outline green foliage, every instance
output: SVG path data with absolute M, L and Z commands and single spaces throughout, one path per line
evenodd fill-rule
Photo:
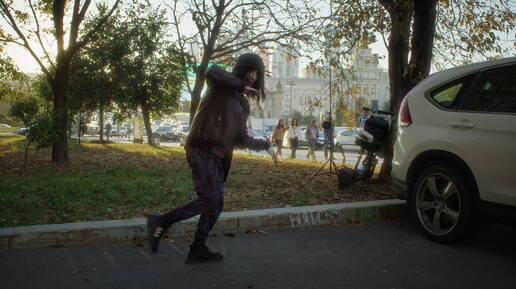
M 301 125 L 301 121 L 303 120 L 303 115 L 302 113 L 298 111 L 293 111 L 295 112 L 292 112 L 291 118 L 293 119 L 297 119 L 299 125 L 300 123 Z
M 124 120 L 144 103 L 152 115 L 157 117 L 177 111 L 179 104 L 179 98 L 183 82 L 182 75 L 184 73 L 179 53 L 172 43 L 164 40 L 168 31 L 163 10 L 155 10 L 147 3 L 133 3 L 124 12 L 117 13 L 107 21 L 102 30 L 94 36 L 86 47 L 74 60 L 72 67 L 71 95 L 70 106 L 72 113 L 86 113 L 98 110 L 101 105 L 107 110 L 117 107 L 117 119 Z M 97 18 L 92 18 L 85 22 L 86 27 L 94 26 L 102 17 L 105 7 L 99 7 L 101 12 Z
M 40 112 L 40 101 L 35 97 L 27 97 L 29 98 L 20 99 L 13 102 L 9 112 L 9 116 L 22 121 L 25 127 L 28 127 L 30 122 L 36 118 Z
M 310 125 L 312 120 L 316 120 L 319 127 L 321 126 L 320 120 L 316 116 L 309 114 L 304 116 L 303 117 L 301 121 L 300 120 L 300 125 L 304 125 L 308 126 Z
M 179 106 L 179 99 L 183 83 L 184 68 L 181 64 L 181 56 L 174 43 L 164 40 L 168 30 L 166 25 L 165 10 L 154 10 L 148 3 L 144 4 L 138 3 L 126 9 L 125 24 L 117 28 L 118 35 L 125 40 L 124 46 L 126 50 L 118 62 L 113 64 L 116 80 L 123 84 L 118 97 L 118 102 L 121 107 L 129 111 L 134 110 L 143 104 L 147 105 L 149 110 L 154 116 L 158 117 L 164 114 L 171 114 L 177 111 Z
M 0 102 L 11 99 L 11 98 L 15 97 L 18 91 L 17 88 L 20 83 L 24 83 L 28 80 L 25 74 L 21 73 L 18 68 L 13 62 L 11 58 L 1 55 L 2 48 L 0 45 Z
M 29 133 L 27 136 L 27 140 L 29 144 L 35 144 L 37 149 L 47 148 L 52 146 L 52 144 L 56 141 L 58 136 L 53 128 L 53 124 L 49 119 L 45 118 L 37 118 L 28 124 L 29 129 Z

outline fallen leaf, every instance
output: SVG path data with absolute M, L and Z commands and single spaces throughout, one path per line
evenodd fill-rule
M 251 229 L 248 229 L 244 232 L 247 234 L 252 233 L 256 233 L 257 231 L 257 229 L 255 228 Z
M 261 234 L 265 235 L 269 234 L 265 231 L 259 230 L 261 231 L 257 231 Z

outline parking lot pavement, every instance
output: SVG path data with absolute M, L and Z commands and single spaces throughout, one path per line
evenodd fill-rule
M 434 288 L 515 288 L 516 228 L 499 225 L 484 225 L 475 236 L 460 245 L 446 246 L 428 241 L 417 234 L 409 221 L 400 219 L 354 225 L 315 227 L 213 237 L 208 241 L 211 246 L 225 254 L 225 259 L 219 264 L 185 265 L 183 261 L 188 248 L 187 240 L 164 241 L 159 254 L 150 254 L 147 247 L 141 247 L 131 244 L 120 244 L 90 247 L 72 247 L 0 250 L 0 288 Z

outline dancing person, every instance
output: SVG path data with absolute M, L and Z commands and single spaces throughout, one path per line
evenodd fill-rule
M 211 230 L 222 212 L 224 201 L 224 184 L 228 176 L 234 148 L 237 145 L 257 150 L 267 150 L 276 165 L 276 153 L 267 139 L 253 138 L 247 132 L 246 123 L 250 113 L 249 97 L 259 102 L 264 99 L 264 75 L 265 69 L 262 59 L 255 53 L 246 53 L 239 57 L 231 73 L 217 66 L 212 66 L 205 71 L 208 86 L 208 90 L 202 99 L 192 123 L 185 145 L 187 161 L 192 171 L 192 178 L 198 197 L 193 200 L 162 215 L 149 215 L 147 219 L 147 230 L 151 251 L 155 253 L 158 251 L 160 239 L 172 224 L 200 215 L 196 232 L 187 257 L 185 263 L 217 262 L 223 259 L 222 254 L 212 251 L 205 243 Z

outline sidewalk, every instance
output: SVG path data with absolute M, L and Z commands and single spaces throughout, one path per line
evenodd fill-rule
M 404 211 L 405 202 L 400 200 L 373 201 L 299 207 L 231 212 L 223 212 L 212 233 L 217 234 L 245 232 L 249 230 L 270 230 L 284 228 L 296 228 L 314 226 L 340 224 L 353 224 L 358 222 L 397 217 Z M 11 248 L 61 246 L 68 245 L 97 244 L 114 242 L 142 240 L 146 238 L 146 222 L 145 218 L 135 219 L 59 224 L 4 228 L 0 228 L 0 248 Z M 197 218 L 193 218 L 174 225 L 170 230 L 171 235 L 176 237 L 185 236 L 192 236 L 196 229 Z
M 452 289 L 456 288 L 481 289 L 489 288 L 513 289 L 516 282 L 515 250 L 516 230 L 500 226 L 482 228 L 474 238 L 459 246 L 447 246 L 426 240 L 422 235 L 418 234 L 409 218 L 400 217 L 395 219 L 366 222 L 350 225 L 309 227 L 211 237 L 207 244 L 224 255 L 223 262 L 211 264 L 185 265 L 184 260 L 188 250 L 189 241 L 181 238 L 161 242 L 159 254 L 151 254 L 146 243 L 141 244 L 121 243 L 106 245 L 18 249 L 0 249 L 0 288 L 33 289 L 87 289 L 211 289 L 365 289 L 409 288 L 414 289 Z

